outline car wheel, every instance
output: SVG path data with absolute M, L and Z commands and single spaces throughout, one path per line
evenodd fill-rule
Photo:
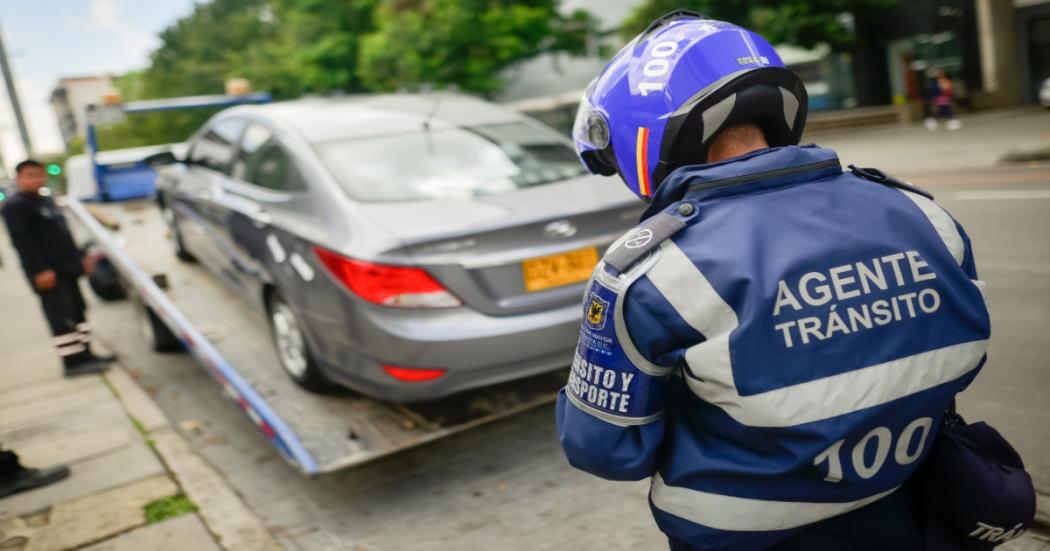
M 155 352 L 172 352 L 184 350 L 182 344 L 178 338 L 149 306 L 144 303 L 136 294 L 135 297 L 136 319 L 141 335 Z
M 163 216 L 169 228 L 174 249 L 175 255 L 178 259 L 187 262 L 195 262 L 196 258 L 186 249 L 174 210 L 164 205 L 161 209 Z
M 270 331 L 274 349 L 282 367 L 286 372 L 300 387 L 311 392 L 321 392 L 329 389 L 331 384 L 318 367 L 311 353 L 299 318 L 279 292 L 275 290 L 270 297 L 268 305 Z
M 96 261 L 95 269 L 87 278 L 90 286 L 96 296 L 105 301 L 117 301 L 127 298 L 127 292 L 123 283 L 118 273 L 111 263 L 104 256 Z

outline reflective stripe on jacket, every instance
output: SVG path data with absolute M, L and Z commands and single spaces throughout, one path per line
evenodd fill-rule
M 973 378 L 983 364 L 991 326 L 967 236 L 948 214 L 925 196 L 844 173 L 834 152 L 813 146 L 768 149 L 726 162 L 680 169 L 663 182 L 641 225 L 615 243 L 595 271 L 585 297 L 583 323 L 569 382 L 557 401 L 557 423 L 563 447 L 572 465 L 614 481 L 652 478 L 651 509 L 661 530 L 700 549 L 761 549 L 782 540 L 801 527 L 861 507 L 893 492 L 915 471 L 931 444 L 945 407 Z

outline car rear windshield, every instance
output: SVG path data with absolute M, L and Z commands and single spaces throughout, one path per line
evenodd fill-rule
M 446 128 L 402 134 L 323 143 L 316 145 L 321 158 L 349 195 L 359 201 L 378 202 L 463 198 L 503 193 L 522 188 L 542 185 L 582 175 L 585 171 L 571 147 L 555 131 L 519 122 L 485 126 Z

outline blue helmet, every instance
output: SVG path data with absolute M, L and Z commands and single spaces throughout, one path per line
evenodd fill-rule
M 744 28 L 687 11 L 675 11 L 653 22 L 648 28 L 622 49 L 583 93 L 572 135 L 581 161 L 592 173 L 606 175 L 619 174 L 633 193 L 648 198 L 664 178 L 680 166 L 706 163 L 709 144 L 719 129 L 748 120 L 760 124 L 770 146 L 794 145 L 799 142 L 807 114 L 807 95 L 801 80 L 787 68 L 769 43 L 760 36 Z

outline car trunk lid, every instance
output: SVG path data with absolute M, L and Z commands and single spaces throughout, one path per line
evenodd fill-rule
M 494 195 L 464 199 L 362 204 L 362 213 L 394 236 L 402 245 L 390 257 L 411 258 L 414 264 L 424 268 L 468 306 L 490 315 L 509 315 L 538 311 L 579 301 L 582 288 L 594 262 L 614 240 L 636 224 L 644 205 L 617 183 L 603 178 L 587 176 L 561 182 Z

